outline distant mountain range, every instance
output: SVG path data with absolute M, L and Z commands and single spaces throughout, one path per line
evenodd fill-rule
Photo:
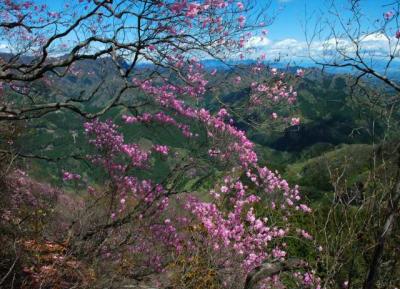
M 256 64 L 257 60 L 252 59 L 234 60 L 230 60 L 224 61 L 216 59 L 205 59 L 201 61 L 206 69 L 231 70 L 236 66 L 248 66 Z M 400 80 L 400 60 L 393 60 L 389 68 L 386 70 L 387 60 L 375 59 L 368 62 L 368 64 L 381 74 L 385 74 L 389 77 L 396 80 Z M 299 62 L 287 61 L 265 61 L 264 64 L 281 69 L 289 69 L 294 70 L 298 68 L 310 69 L 313 68 L 321 69 L 322 67 L 316 64 L 311 59 L 303 59 Z M 328 73 L 339 74 L 357 74 L 359 71 L 351 67 L 327 67 L 323 70 Z M 155 65 L 148 62 L 138 62 L 137 68 L 151 69 Z M 20 56 L 20 61 L 27 63 L 34 61 L 35 58 L 31 56 Z M 14 55 L 0 52 L 0 57 L 7 61 Z M 119 62 L 124 67 L 129 67 L 129 62 L 120 58 Z M 112 62 L 111 58 L 106 57 L 102 57 L 100 61 Z M 66 58 L 66 55 L 53 58 Z

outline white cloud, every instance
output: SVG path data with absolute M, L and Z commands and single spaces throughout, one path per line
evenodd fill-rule
M 373 34 L 368 34 L 363 37 L 363 41 L 382 41 L 384 42 L 388 40 L 387 36 L 386 36 L 382 33 L 371 33 Z
M 306 41 L 303 41 L 292 38 L 288 38 L 277 41 L 272 41 L 269 39 L 262 40 L 256 37 L 252 37 L 246 47 L 254 47 L 255 48 L 254 58 L 264 53 L 270 59 L 286 57 L 291 59 L 296 58 L 305 58 L 310 56 L 310 55 L 316 58 L 340 58 L 338 51 L 341 51 L 350 56 L 354 56 L 357 47 L 350 39 L 340 38 L 336 39 L 332 38 L 321 41 L 315 41 L 308 45 Z M 397 40 L 393 37 L 388 37 L 380 33 L 362 35 L 358 40 L 358 48 L 361 54 L 366 57 L 386 57 L 395 52 Z M 396 52 L 399 57 L 400 55 Z
M 7 52 L 11 49 L 10 48 L 7 44 L 3 43 L 0 43 L 0 52 Z
M 271 44 L 272 42 L 271 40 L 266 37 L 258 36 L 253 36 L 247 41 L 245 47 L 248 48 L 258 48 L 267 46 Z

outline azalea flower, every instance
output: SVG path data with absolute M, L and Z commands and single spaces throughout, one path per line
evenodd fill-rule
M 300 123 L 300 118 L 292 118 L 291 121 L 291 125 L 294 126 L 301 124 Z

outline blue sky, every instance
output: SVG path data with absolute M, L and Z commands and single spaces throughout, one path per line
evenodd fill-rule
M 318 17 L 320 15 L 327 12 L 327 8 L 331 1 L 327 0 L 273 0 L 272 7 L 273 10 L 279 10 L 277 18 L 270 28 L 270 36 L 271 40 L 275 41 L 289 38 L 293 38 L 299 40 L 304 40 L 304 25 L 306 18 L 306 14 L 310 15 L 314 13 L 314 16 Z M 396 1 L 374 0 L 361 0 L 360 2 L 364 16 L 365 21 L 373 21 L 377 19 L 382 19 L 383 12 L 390 10 L 394 6 L 386 5 Z M 335 0 L 335 5 L 340 9 L 349 7 L 349 0 Z
M 270 37 L 272 41 L 282 40 L 288 38 L 293 38 L 299 40 L 304 40 L 304 24 L 306 10 L 309 14 L 314 12 L 318 13 L 326 11 L 326 7 L 330 0 L 272 0 L 271 9 L 266 13 L 271 13 L 271 15 L 277 13 L 277 17 L 270 29 Z M 390 9 L 390 7 L 383 7 L 385 3 L 395 2 L 394 1 L 376 0 L 361 0 L 363 10 L 369 18 L 377 18 L 381 17 L 384 11 Z M 56 10 L 59 10 L 63 8 L 65 1 L 63 0 L 37 0 L 33 3 L 45 4 Z M 338 7 L 344 6 L 348 6 L 349 0 L 334 0 Z M 260 3 L 270 0 L 256 0 Z
M 277 12 L 277 16 L 274 22 L 270 27 L 267 39 L 260 39 L 255 37 L 250 46 L 256 46 L 272 59 L 277 58 L 287 61 L 295 61 L 300 64 L 303 61 L 308 61 L 309 52 L 314 55 L 321 56 L 324 51 L 322 48 L 326 49 L 326 42 L 330 50 L 334 48 L 334 39 L 329 36 L 325 35 L 327 42 L 322 41 L 323 39 L 315 40 L 310 50 L 308 48 L 305 34 L 305 30 L 311 31 L 315 26 L 315 20 L 320 17 L 333 23 L 336 19 L 329 11 L 330 3 L 334 2 L 336 8 L 342 19 L 346 23 L 352 14 L 346 12 L 350 6 L 350 0 L 272 0 L 271 11 Z M 394 52 L 397 57 L 400 57 L 398 49 L 393 46 L 397 41 L 394 36 L 398 28 L 395 19 L 387 23 L 386 32 L 390 39 L 381 32 L 376 29 L 382 26 L 385 22 L 383 14 L 388 11 L 398 11 L 398 7 L 393 6 L 396 1 L 392 0 L 359 0 L 362 15 L 361 20 L 361 49 L 376 59 L 385 57 Z M 339 42 L 351 53 L 354 48 L 348 38 L 339 38 Z M 306 20 L 313 14 L 313 22 Z M 354 22 L 351 22 L 350 29 L 355 29 Z M 339 26 L 336 21 L 335 28 L 340 30 Z M 389 45 L 389 41 L 391 41 L 393 45 Z
M 331 1 L 327 0 L 273 0 L 272 7 L 273 10 L 278 11 L 278 15 L 270 30 L 270 36 L 271 40 L 275 41 L 289 38 L 293 38 L 299 40 L 304 40 L 304 24 L 306 17 L 306 13 L 309 15 L 316 13 L 313 15 L 320 15 L 327 12 L 327 7 Z M 390 10 L 393 6 L 388 6 L 384 3 L 392 3 L 396 1 L 374 0 L 361 0 L 360 2 L 366 21 L 378 19 L 382 19 L 383 12 Z M 349 7 L 349 0 L 335 0 L 335 5 L 340 9 Z
M 274 59 L 278 58 L 290 61 L 295 60 L 297 63 L 308 60 L 308 54 L 309 50 L 305 41 L 305 25 L 307 16 L 314 15 L 314 18 L 323 15 L 330 19 L 327 7 L 333 1 L 344 18 L 349 16 L 341 12 L 345 11 L 344 7 L 348 7 L 350 2 L 349 0 L 255 0 L 261 4 L 265 1 L 273 1 L 269 11 L 266 11 L 267 15 L 276 15 L 276 19 L 269 28 L 269 33 L 266 38 L 256 37 L 252 40 L 249 46 L 257 47 L 258 50 L 267 55 L 267 58 Z M 385 5 L 385 3 L 392 3 L 396 0 L 360 0 L 363 15 L 362 22 L 365 31 L 371 32 L 371 25 L 368 23 L 376 23 L 375 20 L 383 21 L 383 13 L 390 10 L 396 10 L 391 6 Z M 389 55 L 387 41 L 380 33 L 372 33 L 363 43 L 363 49 L 378 51 L 380 56 Z M 63 0 L 34 0 L 34 4 L 46 4 L 52 9 L 58 11 L 62 10 L 66 2 Z M 322 42 L 317 41 L 312 49 L 314 53 L 321 53 Z M 396 27 L 389 29 L 389 35 L 394 35 Z M 309 28 L 314 28 L 313 24 L 308 23 Z M 234 0 L 239 1 L 247 2 L 245 0 Z M 72 3 L 77 0 L 70 0 Z M 347 45 L 349 43 L 343 42 Z

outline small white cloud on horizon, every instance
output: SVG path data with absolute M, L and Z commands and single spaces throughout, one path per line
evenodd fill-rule
M 0 52 L 9 52 L 10 48 L 8 45 L 9 44 L 1 43 L 0 44 Z

